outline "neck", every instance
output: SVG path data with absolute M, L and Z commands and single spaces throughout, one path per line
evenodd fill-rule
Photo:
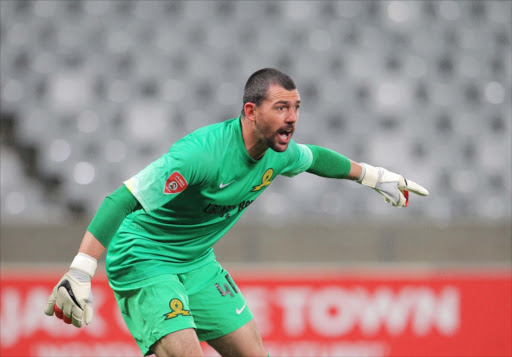
M 257 139 L 255 132 L 254 123 L 242 116 L 241 121 L 242 136 L 245 148 L 250 157 L 256 160 L 260 160 L 268 148 L 262 141 Z

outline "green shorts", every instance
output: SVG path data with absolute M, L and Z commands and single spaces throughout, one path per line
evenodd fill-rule
M 187 328 L 195 328 L 200 341 L 206 341 L 220 337 L 232 332 L 249 322 L 253 317 L 242 294 L 227 271 L 221 267 L 218 262 L 214 261 L 205 266 L 184 274 L 166 274 L 144 280 L 127 290 L 114 289 L 114 294 L 126 324 L 144 355 L 152 354 L 150 347 L 162 337 L 170 333 Z

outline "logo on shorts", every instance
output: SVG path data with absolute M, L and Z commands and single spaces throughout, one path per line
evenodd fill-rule
M 183 305 L 182 301 L 176 298 L 170 301 L 169 305 L 172 311 L 163 315 L 164 316 L 166 317 L 165 320 L 171 319 L 176 317 L 179 315 L 185 316 L 189 316 L 191 315 L 189 310 L 183 310 Z
M 239 315 L 243 312 L 247 305 L 247 303 L 246 303 L 239 309 L 240 308 L 236 308 L 236 313 Z
M 253 188 L 251 192 L 259 191 L 267 186 L 272 182 L 271 178 L 272 178 L 274 172 L 272 168 L 268 169 L 268 171 L 267 169 L 262 178 L 261 184 L 256 186 L 253 186 Z
M 172 173 L 166 181 L 165 184 L 164 189 L 164 193 L 167 194 L 172 194 L 179 193 L 183 191 L 187 188 L 188 184 L 185 179 L 180 173 L 176 171 L 176 172 Z

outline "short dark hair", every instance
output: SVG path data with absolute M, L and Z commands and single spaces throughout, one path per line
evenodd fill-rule
M 297 88 L 290 76 L 274 68 L 265 68 L 257 71 L 252 74 L 247 81 L 244 89 L 243 102 L 243 106 L 248 102 L 255 103 L 258 107 L 266 98 L 268 88 L 272 85 L 277 85 L 287 90 L 293 90 Z M 245 115 L 244 108 L 242 106 L 241 114 L 243 118 Z

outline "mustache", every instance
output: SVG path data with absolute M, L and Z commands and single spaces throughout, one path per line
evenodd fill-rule
M 279 132 L 283 132 L 283 131 L 287 132 L 289 131 L 293 132 L 295 130 L 295 126 L 293 125 L 287 125 L 282 127 L 277 131 Z

